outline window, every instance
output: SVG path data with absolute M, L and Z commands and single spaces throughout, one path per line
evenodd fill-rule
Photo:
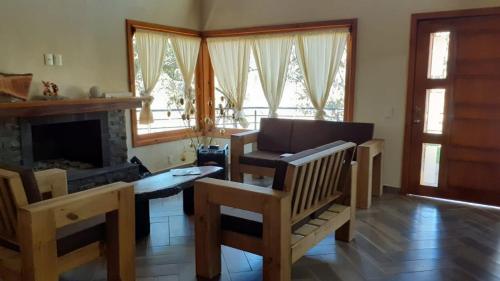
M 251 53 L 248 74 L 248 79 L 243 111 L 250 124 L 248 129 L 252 129 L 255 128 L 255 123 L 263 117 L 267 116 L 269 108 L 263 92 L 255 60 Z M 234 119 L 232 107 L 224 96 L 216 77 L 215 80 L 215 98 L 217 109 L 215 113 L 215 121 L 217 127 L 228 128 L 243 128 Z
M 326 30 L 342 30 L 342 47 L 336 49 L 335 58 L 341 57 L 340 64 L 337 58 L 334 69 L 338 69 L 324 110 L 326 120 L 345 121 L 352 120 L 354 77 L 354 55 L 356 39 L 356 20 L 348 20 L 266 27 L 226 31 L 216 31 L 202 32 L 127 20 L 127 34 L 129 89 L 137 96 L 150 96 L 154 99 L 148 103 L 144 101 L 142 109 L 131 110 L 132 146 L 139 146 L 196 137 L 206 133 L 211 136 L 223 134 L 228 135 L 243 128 L 240 124 L 245 119 L 234 120 L 240 113 L 235 114 L 233 107 L 221 92 L 221 88 L 214 74 L 214 61 L 210 56 L 208 41 L 212 38 L 234 36 L 239 37 L 271 34 L 281 34 L 277 37 L 304 32 L 322 32 Z M 288 46 L 286 55 L 277 57 L 289 57 L 286 78 L 279 88 L 284 87 L 281 103 L 277 103 L 279 96 L 275 96 L 274 103 L 278 117 L 314 119 L 317 114 L 306 90 L 298 56 L 293 44 Z M 246 129 L 259 129 L 260 119 L 269 115 L 270 110 L 262 88 L 256 59 L 250 50 L 246 96 L 242 104 L 236 95 L 229 96 L 240 105 L 243 104 L 242 111 L 249 125 Z M 167 46 L 161 49 L 165 52 L 157 82 L 152 88 L 151 75 L 142 73 L 141 57 L 145 55 L 144 38 L 140 34 L 144 31 L 165 35 L 169 39 L 162 43 Z M 201 41 L 195 72 L 196 79 L 190 84 L 191 92 L 192 102 L 186 103 L 185 66 L 186 61 L 178 62 L 180 49 L 173 39 L 177 36 L 186 36 Z M 192 110 L 187 111 L 184 104 L 193 104 Z M 278 76 L 283 78 L 282 66 Z M 257 59 L 262 63 L 262 52 Z M 284 61 L 280 59 L 280 65 L 285 65 Z M 229 130 L 219 130 L 225 127 Z M 235 90 L 228 90 L 231 94 Z M 241 93 L 239 87 L 237 93 Z
M 315 115 L 315 110 L 306 92 L 303 75 L 301 71 L 296 53 L 295 47 L 293 45 L 283 95 L 278 111 L 279 118 L 300 119 L 309 119 L 313 120 Z M 249 122 L 249 127 L 246 129 L 259 129 L 261 119 L 269 116 L 269 107 L 265 98 L 262 88 L 253 52 L 250 57 L 246 95 L 243 108 L 244 113 Z M 331 88 L 327 104 L 325 108 L 326 116 L 325 120 L 338 121 L 344 121 L 344 102 L 346 83 L 347 48 L 343 53 L 341 62 L 333 84 Z M 218 84 L 217 78 L 215 76 L 215 100 L 216 104 L 215 117 L 217 127 L 243 129 L 241 125 L 234 120 L 232 108 L 227 102 Z
M 449 30 L 444 32 L 436 32 L 430 34 L 430 47 L 429 58 L 428 79 L 446 79 L 447 75 L 447 67 L 448 63 L 449 47 L 450 34 Z
M 305 119 L 314 119 L 314 108 L 307 94 L 304 85 L 304 78 L 300 69 L 296 52 L 295 47 L 293 47 L 289 66 L 289 71 L 287 77 L 287 81 L 284 92 L 282 102 L 280 106 L 279 116 L 284 118 Z M 324 111 L 327 113 L 326 120 L 337 121 L 344 121 L 344 100 L 346 84 L 346 70 L 347 48 L 343 53 L 341 62 L 333 84 L 330 90 L 329 98 Z
M 199 134 L 197 127 L 200 113 L 196 111 L 197 107 L 196 95 L 196 76 L 187 87 L 184 81 L 186 73 L 182 73 L 179 63 L 184 65 L 184 72 L 188 67 L 193 73 L 198 73 L 196 63 L 201 39 L 198 31 L 189 30 L 169 27 L 135 21 L 127 20 L 127 37 L 129 72 L 129 89 L 136 96 L 152 96 L 150 111 L 143 102 L 143 107 L 131 111 L 132 146 L 140 146 L 192 137 Z M 173 46 L 183 38 L 197 38 L 197 46 L 196 53 L 192 52 L 186 55 Z M 141 65 L 140 54 L 154 61 L 154 58 L 162 57 L 160 64 L 145 68 L 147 65 Z M 141 69 L 149 69 L 150 74 L 147 83 L 154 86 L 150 92 L 146 92 L 144 75 Z M 144 40 L 145 33 L 149 34 L 156 39 L 152 41 Z M 159 74 L 157 80 L 153 79 L 155 73 Z M 186 66 L 186 60 L 191 62 L 190 67 Z M 141 120 L 141 113 L 148 117 Z M 148 49 L 144 46 L 156 46 Z M 193 105 L 187 107 L 188 103 Z
M 284 37 L 288 34 L 299 34 L 303 31 L 307 32 L 312 31 L 320 33 L 327 33 L 331 30 L 344 30 L 349 29 L 346 45 L 341 54 L 341 59 L 324 110 L 325 114 L 324 119 L 334 121 L 351 121 L 352 117 L 354 74 L 353 66 L 355 39 L 356 41 L 356 22 L 354 20 L 348 24 L 338 25 L 334 22 L 325 24 L 321 28 L 317 28 L 312 24 L 303 28 L 290 27 L 286 26 L 269 28 L 269 33 L 264 26 L 258 31 L 247 29 L 224 31 L 208 32 L 204 34 L 209 38 L 215 38 L 234 37 L 259 39 L 261 35 L 275 34 L 282 32 Z M 304 81 L 304 77 L 301 68 L 294 40 L 289 59 L 288 70 L 282 98 L 277 110 L 278 118 L 303 119 L 315 119 L 316 111 L 307 92 Z M 254 51 L 250 53 L 247 85 L 245 98 L 243 104 L 242 110 L 249 124 L 246 129 L 259 129 L 260 119 L 269 116 L 270 109 L 262 88 Z M 220 128 L 239 129 L 245 129 L 234 117 L 232 106 L 224 95 L 217 79 L 217 74 L 213 76 L 214 87 L 214 102 L 213 114 L 216 126 Z M 213 72 L 217 73 L 215 67 Z M 228 131 L 232 133 L 233 129 Z
M 445 89 L 431 89 L 427 90 L 426 97 L 425 118 L 424 129 L 424 133 L 435 134 L 442 134 L 443 130 L 444 111 L 445 105 Z
M 441 144 L 423 143 L 422 148 L 421 171 L 420 176 L 421 174 L 420 183 L 421 185 L 433 187 L 438 187 L 439 179 L 439 173 L 441 150 Z
M 141 124 L 137 121 L 137 135 L 145 135 L 153 133 L 169 132 L 189 128 L 195 125 L 196 120 L 194 114 L 185 114 L 184 105 L 184 97 L 185 85 L 174 53 L 171 44 L 167 44 L 167 50 L 163 61 L 162 70 L 158 81 L 151 95 L 154 98 L 151 106 L 154 122 L 150 124 Z M 142 74 L 139 65 L 135 36 L 133 40 L 134 52 L 134 59 L 135 81 L 136 96 L 139 96 L 144 90 L 144 86 Z M 136 110 L 136 120 L 138 120 L 142 109 Z M 191 86 L 194 90 L 194 81 Z

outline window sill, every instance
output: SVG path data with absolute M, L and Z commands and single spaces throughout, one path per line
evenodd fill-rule
M 206 132 L 205 136 L 215 138 L 230 139 L 232 134 L 241 133 L 241 132 L 252 131 L 249 129 L 243 129 L 227 128 L 223 130 L 225 130 L 224 134 L 220 134 L 219 131 L 219 130 L 223 128 L 216 128 L 209 132 Z
M 138 147 L 152 145 L 162 143 L 171 142 L 179 140 L 187 139 L 191 137 L 201 136 L 203 134 L 200 132 L 193 133 L 191 129 L 183 129 L 179 130 L 165 132 L 148 134 L 144 135 L 133 135 L 132 144 L 133 147 Z

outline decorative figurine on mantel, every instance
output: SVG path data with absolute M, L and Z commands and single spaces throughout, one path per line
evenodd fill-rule
M 48 81 L 42 81 L 42 83 L 44 86 L 43 95 L 46 96 L 53 97 L 58 96 L 59 88 L 55 83 Z
M 97 86 L 92 86 L 89 91 L 89 97 L 92 98 L 104 98 L 104 94 L 101 89 Z
M 42 81 L 43 87 L 43 95 L 39 95 L 33 96 L 32 100 L 55 100 L 66 99 L 66 97 L 60 96 L 59 95 L 59 87 L 55 83 L 48 81 Z

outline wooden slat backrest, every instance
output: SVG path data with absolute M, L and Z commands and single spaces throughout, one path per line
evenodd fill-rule
M 17 238 L 17 212 L 18 208 L 28 205 L 28 201 L 19 174 L 11 171 L 0 169 L 0 216 L 1 220 L 0 227 L 0 239 L 16 244 Z
M 292 193 L 292 210 L 291 214 L 292 224 L 300 221 L 313 213 L 322 207 L 341 196 L 345 187 L 345 180 L 354 152 L 356 145 L 353 143 L 345 143 L 340 145 L 325 149 L 318 152 L 290 162 L 287 167 L 284 190 Z

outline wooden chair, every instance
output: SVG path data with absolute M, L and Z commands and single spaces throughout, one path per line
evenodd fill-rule
M 195 214 L 196 270 L 198 277 L 213 278 L 221 273 L 221 244 L 240 249 L 263 256 L 263 270 L 264 280 L 273 281 L 281 281 L 290 280 L 291 272 L 291 265 L 330 233 L 335 230 L 336 239 L 347 241 L 353 240 L 356 203 L 356 163 L 351 161 L 355 150 L 355 143 L 338 142 L 296 154 L 280 161 L 276 170 L 272 189 L 234 182 L 211 179 L 202 179 L 195 183 Z M 237 208 L 236 212 L 228 207 Z
M 66 174 L 63 170 L 54 169 L 35 173 L 35 179 L 31 180 L 29 174 L 22 170 L 0 169 L 0 280 L 57 281 L 61 273 L 91 261 L 103 255 L 107 256 L 108 280 L 135 280 L 135 250 L 134 191 L 132 185 L 124 183 L 117 183 L 67 195 Z M 54 198 L 32 203 L 37 190 L 28 190 L 27 185 L 32 183 L 37 182 L 39 190 L 38 197 L 43 194 L 46 198 L 48 194 Z

